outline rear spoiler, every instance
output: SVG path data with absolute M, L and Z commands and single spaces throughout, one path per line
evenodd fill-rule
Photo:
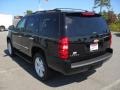
M 79 17 L 77 16 L 86 17 L 100 17 L 102 15 L 92 12 L 75 12 L 77 13 L 72 12 L 70 13 L 66 13 L 66 16 L 75 16 Z

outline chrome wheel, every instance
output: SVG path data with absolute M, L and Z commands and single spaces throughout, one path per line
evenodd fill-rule
M 43 62 L 41 57 L 36 57 L 35 60 L 35 70 L 37 74 L 40 78 L 44 77 L 45 69 Z

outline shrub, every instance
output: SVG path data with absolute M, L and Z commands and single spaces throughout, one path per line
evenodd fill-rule
M 113 31 L 120 32 L 120 22 L 116 22 L 118 23 L 111 23 L 109 26 L 110 30 Z

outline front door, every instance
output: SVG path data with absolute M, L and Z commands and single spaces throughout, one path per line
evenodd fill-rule
M 22 41 L 21 39 L 22 45 L 25 47 L 22 47 L 21 51 L 30 56 L 31 52 L 31 47 L 32 49 L 34 39 L 36 38 L 36 34 L 37 34 L 39 27 L 38 29 L 39 25 L 39 16 L 35 15 L 31 15 L 33 16 L 29 16 L 28 15 L 25 29 L 22 33 L 22 39 L 21 37 Z
M 26 21 L 26 18 L 22 18 L 24 19 L 20 20 L 18 24 L 14 30 L 12 30 L 12 39 L 13 43 L 12 41 L 14 48 L 15 48 L 19 50 L 20 52 L 21 50 L 21 49 L 23 46 L 21 42 L 22 36 L 22 31 L 24 30 Z

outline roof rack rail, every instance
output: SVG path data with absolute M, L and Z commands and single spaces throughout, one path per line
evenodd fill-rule
M 72 12 L 76 12 L 81 11 L 88 12 L 90 11 L 80 9 L 68 8 L 54 8 L 56 9 L 48 10 L 38 11 L 31 13 L 34 14 L 35 14 L 43 12 L 53 12 L 58 11 L 63 12 L 61 11 L 65 12 L 63 11 Z
M 62 11 L 57 9 L 54 9 L 50 10 L 46 10 L 38 11 L 31 13 L 34 14 L 44 12 L 51 12 L 60 11 Z
M 54 10 L 67 11 L 82 11 L 89 12 L 86 10 L 80 9 L 68 8 L 55 8 Z

